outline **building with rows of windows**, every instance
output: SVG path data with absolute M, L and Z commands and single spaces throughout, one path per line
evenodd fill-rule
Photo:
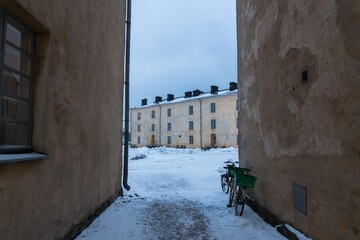
M 164 101 L 161 97 L 156 97 L 154 104 L 147 104 L 147 100 L 143 98 L 141 107 L 131 109 L 131 144 L 136 147 L 147 146 L 161 146 L 195 148 L 224 147 L 237 147 L 237 83 L 230 83 L 230 89 L 218 91 L 218 86 L 212 86 L 210 92 L 204 93 L 198 90 L 190 92 L 186 92 L 184 97 L 175 98 L 170 93 Z

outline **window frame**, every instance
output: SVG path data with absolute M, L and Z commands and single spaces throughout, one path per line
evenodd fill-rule
M 151 127 L 151 131 L 154 132 L 155 132 L 155 124 L 152 124 Z
M 170 117 L 171 117 L 171 113 L 172 115 L 171 111 L 172 113 L 171 108 L 168 108 L 167 111 L 167 116 Z
M 193 105 L 190 105 L 188 111 L 189 109 L 189 115 L 193 115 Z
M 155 110 L 152 110 L 151 114 L 151 118 L 153 118 L 154 120 L 155 116 Z
M 194 130 L 194 122 L 193 121 L 189 121 L 189 130 Z
M 216 129 L 216 119 L 212 119 L 209 121 L 211 121 L 210 126 L 211 124 L 211 129 Z
M 4 9 L 0 7 L 0 51 L 1 55 L 0 62 L 0 67 L 1 71 L 0 76 L 0 124 L 5 123 L 21 124 L 26 127 L 26 144 L 4 144 L 0 145 L 0 153 L 9 153 L 13 154 L 18 153 L 28 153 L 32 152 L 33 116 L 34 86 L 35 61 L 36 47 L 36 32 L 30 28 L 25 24 L 9 14 Z M 27 120 L 11 119 L 7 119 L 2 116 L 3 108 L 3 97 L 7 96 L 4 92 L 4 74 L 5 70 L 15 74 L 20 77 L 28 80 L 28 97 L 18 96 L 8 96 L 18 101 L 26 102 L 28 106 L 27 113 Z M 5 47 L 8 46 L 18 51 L 20 55 L 24 55 L 29 61 L 30 65 L 29 70 L 29 74 L 23 73 L 21 69 L 17 70 L 9 66 L 5 66 Z M 6 39 L 7 24 L 11 25 L 12 27 L 29 36 L 31 41 L 30 48 L 30 53 L 26 50 L 20 47 Z M 19 108 L 17 111 L 20 112 Z
M 171 123 L 172 122 L 168 122 L 167 125 L 167 131 L 171 131 L 172 128 Z
M 216 111 L 216 104 L 217 103 L 214 102 L 210 103 L 210 111 L 211 113 L 215 113 Z
M 189 138 L 189 144 L 192 145 L 194 144 L 194 139 L 193 135 L 190 135 Z

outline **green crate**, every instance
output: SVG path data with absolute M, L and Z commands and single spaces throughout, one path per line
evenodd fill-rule
M 245 168 L 241 168 L 233 166 L 234 165 L 228 165 L 228 173 L 229 177 L 233 177 L 233 179 L 236 175 L 236 174 L 240 173 L 238 174 L 247 174 L 247 170 Z
M 257 178 L 253 176 L 245 174 L 243 173 L 245 172 L 237 171 L 235 177 L 236 185 L 248 188 L 253 188 L 255 184 Z

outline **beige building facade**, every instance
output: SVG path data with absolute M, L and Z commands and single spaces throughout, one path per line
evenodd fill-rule
M 218 91 L 216 86 L 213 86 L 213 92 L 204 93 L 197 90 L 185 93 L 186 97 L 174 98 L 170 93 L 165 101 L 156 96 L 154 104 L 144 104 L 140 108 L 131 108 L 131 143 L 133 147 L 150 146 L 164 146 L 175 147 L 198 148 L 225 147 L 237 147 L 237 128 L 236 124 L 237 112 L 237 91 L 234 85 L 231 90 L 227 90 Z
M 84 223 L 91 221 L 91 216 L 114 200 L 121 192 L 122 162 L 122 144 L 121 139 L 122 123 L 125 5 L 125 1 L 114 1 L 108 0 L 98 1 L 78 0 L 74 1 L 42 0 L 0 0 L 1 63 L 0 95 L 0 239 L 14 240 L 31 239 L 72 239 Z
M 312 1 L 247 0 L 237 2 L 238 54 L 238 70 L 239 98 L 241 105 L 239 112 L 239 157 L 241 165 L 250 167 L 258 178 L 253 195 L 260 204 L 281 219 L 315 239 L 360 239 L 360 71 L 360 8 L 359 1 L 326 0 Z

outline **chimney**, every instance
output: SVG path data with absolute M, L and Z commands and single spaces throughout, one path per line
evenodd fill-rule
M 203 92 L 199 90 L 195 90 L 193 91 L 193 95 L 194 97 L 198 96 L 203 93 Z
M 235 82 L 230 82 L 229 90 L 232 91 L 236 90 L 237 88 L 237 83 Z
M 146 106 L 147 104 L 147 99 L 145 98 L 146 99 L 142 99 L 141 102 L 141 106 Z
M 174 95 L 172 94 L 167 94 L 167 101 L 171 101 L 174 100 Z
M 189 98 L 192 97 L 192 92 L 191 91 L 187 91 L 186 93 L 185 91 L 185 98 Z
M 212 87 L 211 85 L 211 94 L 217 94 L 218 92 L 218 86 L 213 85 Z
M 155 98 L 155 102 L 156 104 L 162 102 L 162 97 L 160 96 L 156 96 Z

